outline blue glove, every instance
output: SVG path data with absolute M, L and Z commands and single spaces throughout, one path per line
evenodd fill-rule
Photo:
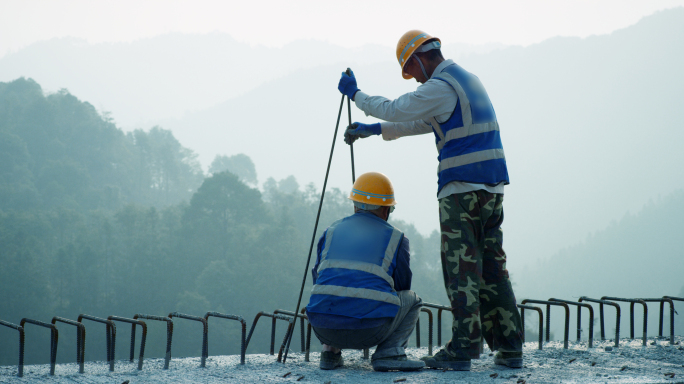
M 344 71 L 338 85 L 338 90 L 343 94 L 347 96 L 353 100 L 355 93 L 360 90 L 357 86 L 356 80 L 352 70 L 350 70 L 351 75 L 347 75 Z
M 348 126 L 345 132 L 344 137 L 344 142 L 350 145 L 359 138 L 365 138 L 374 135 L 381 135 L 381 127 L 380 123 L 370 124 L 365 124 L 356 122 L 349 126 Z

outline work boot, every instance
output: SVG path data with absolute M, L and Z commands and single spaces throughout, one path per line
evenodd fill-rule
M 444 349 L 442 349 L 433 356 L 427 356 L 421 357 L 421 360 L 425 362 L 427 368 L 444 369 L 450 369 L 458 371 L 470 371 L 471 367 L 471 359 L 460 359 L 452 356 Z
M 331 370 L 341 366 L 343 366 L 343 360 L 341 352 L 335 353 L 331 351 L 322 351 L 320 357 L 320 369 L 327 370 Z
M 523 368 L 523 355 L 522 351 L 514 352 L 510 352 L 498 351 L 494 357 L 494 361 L 496 365 L 504 365 L 510 368 Z
M 405 354 L 401 356 L 395 356 L 376 359 L 372 361 L 373 370 L 377 371 L 386 372 L 391 370 L 406 371 L 416 371 L 422 369 L 426 364 L 422 361 L 408 360 Z

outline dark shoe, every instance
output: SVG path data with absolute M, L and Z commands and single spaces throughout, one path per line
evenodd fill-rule
M 405 355 L 402 356 L 395 356 L 377 359 L 372 361 L 373 370 L 377 371 L 386 372 L 391 370 L 406 371 L 416 371 L 422 369 L 426 364 L 422 361 L 408 360 Z
M 448 354 L 444 348 L 432 356 L 425 356 L 420 359 L 425 362 L 427 368 L 444 369 L 450 369 L 458 371 L 470 371 L 471 367 L 471 359 L 459 359 Z
M 496 365 L 504 365 L 510 368 L 523 368 L 523 352 L 510 352 L 498 351 L 494 357 L 494 361 Z
M 341 352 L 336 353 L 329 351 L 322 351 L 320 357 L 320 369 L 327 370 L 331 370 L 341 366 L 343 366 L 343 360 Z

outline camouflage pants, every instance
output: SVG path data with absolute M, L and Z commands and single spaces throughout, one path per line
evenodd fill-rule
M 520 316 L 506 266 L 506 256 L 502 247 L 503 235 L 500 227 L 503 221 L 503 195 L 490 193 L 483 190 L 456 194 L 439 199 L 441 231 L 441 259 L 446 291 L 453 310 L 452 338 L 445 349 L 453 356 L 459 358 L 479 358 L 482 335 L 492 350 L 513 351 L 522 351 L 522 329 Z

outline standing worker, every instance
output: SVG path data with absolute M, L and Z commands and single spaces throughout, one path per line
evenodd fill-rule
M 421 31 L 411 30 L 403 35 L 397 45 L 396 54 L 404 79 L 415 78 L 421 85 L 416 90 L 392 100 L 379 96 L 371 96 L 359 90 L 354 75 L 343 74 L 338 86 L 341 93 L 350 97 L 365 114 L 381 119 L 386 122 L 373 124 L 354 123 L 345 131 L 345 143 L 350 144 L 359 139 L 381 134 L 384 140 L 434 132 L 438 154 L 438 197 L 441 234 L 441 259 L 445 286 L 453 312 L 452 338 L 437 354 L 423 358 L 427 367 L 468 371 L 472 360 L 479 358 L 482 335 L 492 350 L 497 350 L 494 363 L 514 368 L 522 368 L 522 325 L 506 266 L 506 256 L 502 247 L 503 197 L 504 187 L 509 180 L 498 124 L 492 104 L 480 80 L 451 60 L 445 60 L 440 50 L 441 40 Z

